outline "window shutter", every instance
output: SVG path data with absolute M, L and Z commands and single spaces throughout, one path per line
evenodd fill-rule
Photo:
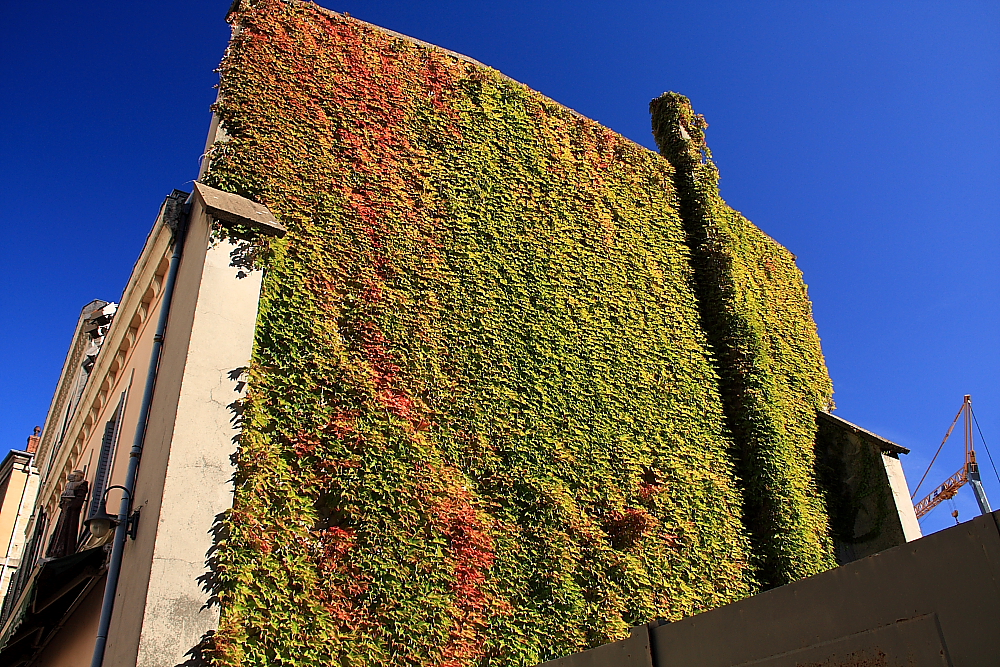
M 100 454 L 96 469 L 93 486 L 91 492 L 91 499 L 88 518 L 92 517 L 99 512 L 104 493 L 108 483 L 119 434 L 122 415 L 127 394 L 123 391 L 118 405 L 111 419 L 107 422 L 102 442 Z

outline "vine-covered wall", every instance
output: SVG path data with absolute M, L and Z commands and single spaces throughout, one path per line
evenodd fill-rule
M 824 566 L 815 543 L 803 539 L 774 547 L 762 536 L 750 547 L 734 448 L 695 291 L 694 271 L 672 163 L 484 66 L 307 3 L 276 0 L 242 1 L 233 12 L 234 36 L 221 68 L 220 117 L 229 139 L 214 146 L 206 183 L 265 203 L 290 231 L 259 253 L 266 270 L 238 452 L 235 506 L 224 521 L 214 575 L 223 618 L 207 652 L 218 665 L 528 665 L 624 637 L 629 627 L 659 617 L 676 619 L 744 597 L 758 588 L 756 548 L 782 550 L 791 577 Z M 799 411 L 827 396 L 788 366 L 777 381 L 790 391 L 812 392 L 762 409 Z M 781 516 L 783 525 L 819 540 L 821 509 L 806 502 Z M 782 479 L 808 490 L 812 472 L 781 459 Z M 788 253 L 773 243 L 773 261 L 784 276 L 795 268 Z M 808 312 L 794 299 L 786 311 L 816 335 Z
M 692 250 L 696 289 L 705 330 L 715 353 L 727 421 L 736 443 L 738 472 L 742 480 L 747 524 L 752 540 L 756 569 L 764 586 L 780 585 L 835 565 L 823 498 L 817 486 L 815 468 L 816 412 L 832 409 L 832 385 L 825 364 L 806 289 L 792 254 L 725 203 L 719 194 L 719 174 L 705 140 L 706 119 L 694 112 L 687 97 L 674 93 L 666 93 L 650 103 L 654 135 L 663 155 L 674 165 L 681 212 Z

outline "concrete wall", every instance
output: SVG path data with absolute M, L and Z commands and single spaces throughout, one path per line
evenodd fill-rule
M 104 589 L 105 577 L 100 577 L 94 583 L 79 605 L 67 619 L 55 639 L 47 644 L 31 667 L 74 667 L 89 666 L 94 647 L 95 638 L 97 634 Z
M 749 664 L 761 667 L 791 667 L 814 664 L 827 666 L 861 664 L 864 659 L 873 665 L 920 667 L 927 664 L 972 667 L 1000 664 L 1000 513 L 994 513 L 821 574 L 685 620 L 651 630 L 651 642 L 659 666 L 724 667 Z
M 629 639 L 601 646 L 570 656 L 543 663 L 538 667 L 653 667 L 650 645 L 650 636 L 646 625 L 632 628 Z
M 942 667 L 983 667 L 1000 664 L 1000 511 L 800 581 L 752 597 L 732 605 L 648 629 L 651 660 L 647 663 L 624 657 L 628 646 L 639 643 L 635 634 L 628 640 L 545 664 L 554 667 L 629 667 L 648 664 L 654 667 Z

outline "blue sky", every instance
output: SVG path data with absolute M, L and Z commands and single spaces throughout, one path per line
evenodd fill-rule
M 996 460 L 1000 454 L 1000 354 L 997 343 L 998 251 L 1000 196 L 1000 3 L 984 1 L 748 2 L 380 2 L 323 0 L 322 5 L 469 55 L 652 149 L 647 103 L 666 89 L 686 93 L 711 125 L 708 132 L 727 201 L 795 253 L 807 280 L 836 393 L 837 414 L 914 450 L 903 461 L 912 485 L 919 478 L 967 392 L 973 395 L 976 414 Z M 0 13 L 0 180 L 4 193 L 0 274 L 0 439 L 0 448 L 21 446 L 34 425 L 42 423 L 80 307 L 95 297 L 117 301 L 162 199 L 173 188 L 190 188 L 207 132 L 217 67 L 229 35 L 223 18 L 230 0 L 156 2 L 28 3 L 1 0 Z M 941 481 L 961 466 L 961 441 L 955 438 L 930 478 Z M 1000 484 L 982 451 L 984 483 L 995 505 L 1000 505 Z M 953 524 L 947 503 L 924 521 L 925 532 Z M 963 490 L 955 502 L 964 520 L 977 514 L 970 490 Z

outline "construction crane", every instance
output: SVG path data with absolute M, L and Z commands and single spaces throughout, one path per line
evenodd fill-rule
M 960 418 L 964 418 L 965 450 L 965 463 L 961 469 L 939 485 L 926 496 L 914 505 L 916 516 L 919 520 L 941 503 L 954 497 L 962 486 L 968 483 L 972 487 L 982 515 L 992 511 L 983 487 L 974 448 L 973 430 L 972 400 L 970 395 L 965 395 L 963 403 L 926 471 L 915 489 L 911 500 L 915 497 L 946 442 L 952 433 Z

